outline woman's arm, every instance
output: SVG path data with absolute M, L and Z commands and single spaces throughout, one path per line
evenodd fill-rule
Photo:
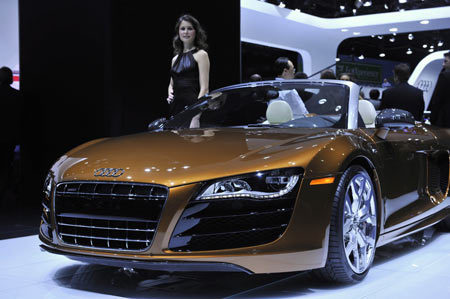
M 209 58 L 207 52 L 203 50 L 199 50 L 198 52 L 194 54 L 194 57 L 198 64 L 199 68 L 199 72 L 200 90 L 198 97 L 199 98 L 203 96 L 209 92 L 209 79 L 210 63 Z
M 167 100 L 169 104 L 173 101 L 173 80 L 171 76 L 170 81 L 168 88 L 168 96 Z M 174 63 L 175 62 L 178 55 L 174 56 L 176 57 L 173 57 L 171 64 L 172 67 Z

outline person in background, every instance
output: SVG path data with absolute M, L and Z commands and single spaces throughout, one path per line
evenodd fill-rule
M 249 79 L 250 79 L 249 82 L 253 82 L 262 81 L 262 79 L 261 75 L 260 75 L 256 73 L 252 75 L 251 75 Z
M 305 104 L 314 94 L 311 92 L 307 91 L 303 89 L 296 89 L 299 95 L 304 102 Z M 302 72 L 297 72 L 294 74 L 294 78 L 297 79 L 308 79 L 308 77 L 306 73 Z
M 351 74 L 347 73 L 342 73 L 341 75 L 340 73 L 339 80 L 350 81 L 354 82 L 354 81 Z
M 369 100 L 374 106 L 376 110 L 380 110 L 379 109 L 381 103 L 379 99 L 379 98 L 381 94 L 379 90 L 375 88 L 369 91 Z
M 333 70 L 331 69 L 325 69 L 327 70 L 323 70 L 320 75 L 320 79 L 336 79 L 336 76 Z
M 305 114 L 309 114 L 302 99 L 299 95 L 296 89 L 291 90 L 285 90 L 279 91 L 279 100 L 283 100 L 289 104 L 293 112 L 294 119 L 301 117 Z M 275 80 L 287 80 L 294 79 L 295 68 L 291 60 L 286 57 L 280 57 L 275 60 L 274 66 Z
M 383 88 L 387 88 L 392 86 L 391 85 L 389 81 L 385 78 L 384 79 L 382 85 Z
M 431 112 L 430 120 L 431 124 L 448 128 L 450 128 L 450 51 L 445 53 L 444 52 L 444 57 L 443 68 L 439 75 L 437 83 L 431 98 L 430 103 L 428 108 Z
M 296 72 L 294 75 L 294 79 L 308 79 L 308 77 L 306 73 L 302 72 Z
M 11 69 L 7 67 L 1 67 L 0 70 L 0 131 L 1 135 L 0 142 L 0 200 L 4 197 L 6 190 L 11 179 L 12 167 L 15 146 L 20 143 L 20 113 L 22 102 L 22 97 L 20 92 L 10 86 L 13 82 L 13 74 Z
M 410 67 L 406 64 L 402 63 L 394 66 L 394 80 L 396 85 L 383 91 L 380 107 L 380 110 L 388 108 L 393 108 L 402 109 L 411 112 L 417 121 L 421 121 L 423 116 L 424 106 L 423 91 L 408 84 L 407 81 L 410 75 Z
M 185 106 L 195 103 L 197 99 L 205 95 L 209 90 L 209 79 L 210 63 L 207 51 L 206 34 L 197 19 L 187 14 L 180 17 L 175 26 L 175 35 L 173 39 L 173 47 L 175 55 L 172 60 L 170 73 L 171 77 L 168 89 L 168 96 L 167 100 L 170 105 L 170 109 L 169 115 L 172 116 L 183 110 Z

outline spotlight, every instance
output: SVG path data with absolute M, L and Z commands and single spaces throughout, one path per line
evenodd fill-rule
M 393 37 L 392 37 L 388 40 L 391 42 L 395 42 L 395 38 Z
M 424 45 L 421 47 L 426 48 L 429 46 L 427 44 L 422 44 Z
M 439 41 L 437 45 L 439 47 L 443 46 L 443 42 L 441 41 Z
M 379 57 L 385 57 L 385 53 L 381 53 L 380 52 Z
M 389 8 L 387 4 L 384 4 L 384 7 L 387 11 Z
M 414 38 L 413 34 L 411 32 L 408 36 L 409 41 L 410 40 L 413 40 Z
M 340 8 L 341 11 L 344 11 L 345 10 L 345 6 L 343 5 L 341 5 Z
M 364 55 L 361 54 L 361 55 L 357 58 L 361 60 L 364 59 Z
M 378 35 L 377 38 L 381 40 L 382 38 L 383 40 L 383 36 Z
M 406 53 L 407 55 L 411 55 L 412 53 L 412 51 L 409 47 Z
M 399 3 L 402 4 L 406 3 L 408 1 L 406 0 L 398 0 Z
M 430 53 L 435 51 L 434 50 L 433 48 L 432 48 L 431 48 L 428 50 Z

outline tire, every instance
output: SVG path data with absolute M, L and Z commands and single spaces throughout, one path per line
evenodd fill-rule
M 342 283 L 355 283 L 361 281 L 367 274 L 372 264 L 375 253 L 376 246 L 377 226 L 377 215 L 376 198 L 372 180 L 364 168 L 358 165 L 353 165 L 346 170 L 340 180 L 333 201 L 330 226 L 328 253 L 325 268 L 314 270 L 314 274 L 323 280 L 332 281 Z

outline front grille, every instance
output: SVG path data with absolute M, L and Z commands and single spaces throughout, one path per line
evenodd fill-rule
M 143 250 L 150 247 L 159 222 L 162 209 L 168 195 L 168 189 L 161 186 L 146 184 L 115 182 L 85 182 L 78 181 L 61 183 L 57 186 L 55 194 L 55 212 L 58 236 L 64 243 L 82 247 L 101 248 L 125 250 Z
M 245 198 L 198 200 L 192 200 L 187 206 L 176 226 L 169 244 L 169 248 L 174 251 L 198 251 L 227 249 L 254 246 L 268 243 L 278 239 L 285 230 L 290 220 L 298 191 L 298 185 L 289 193 L 277 199 L 253 199 Z

